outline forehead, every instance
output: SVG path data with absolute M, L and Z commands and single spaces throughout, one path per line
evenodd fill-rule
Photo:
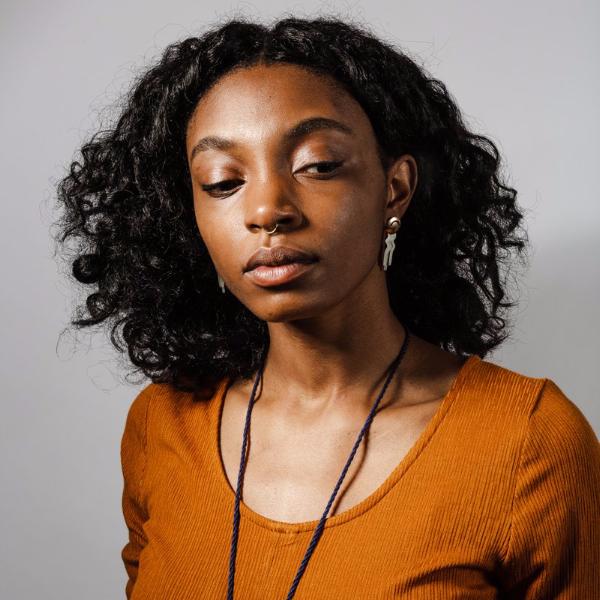
M 199 101 L 189 122 L 187 131 L 189 144 L 203 135 L 214 134 L 244 140 L 264 138 L 282 132 L 303 118 L 314 116 L 330 117 L 347 124 L 360 135 L 369 134 L 370 123 L 360 104 L 333 78 L 296 65 L 284 63 L 273 65 L 259 65 L 235 70 L 220 78 Z

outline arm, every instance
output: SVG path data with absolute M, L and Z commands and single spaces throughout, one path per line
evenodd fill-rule
M 510 535 L 503 561 L 503 579 L 508 597 L 526 600 L 592 600 L 600 598 L 600 445 L 592 428 L 577 406 L 569 400 L 552 380 L 546 379 L 531 414 L 522 448 L 513 504 Z
M 127 600 L 131 597 L 138 572 L 139 556 L 147 541 L 143 526 L 148 517 L 145 507 L 143 491 L 143 483 L 146 464 L 146 437 L 147 415 L 150 396 L 149 385 L 138 394 L 132 403 L 129 409 L 121 442 L 121 462 L 124 483 L 122 497 L 122 508 L 125 522 L 129 532 L 129 540 L 122 550 L 121 555 L 128 577 L 125 591 Z

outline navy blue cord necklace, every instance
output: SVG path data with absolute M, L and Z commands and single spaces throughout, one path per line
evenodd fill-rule
M 405 326 L 405 337 L 400 350 L 398 354 L 389 367 L 389 373 L 379 394 L 360 432 L 339 479 L 328 502 L 324 512 L 316 528 L 287 596 L 287 600 L 291 600 L 294 596 L 301 578 L 307 566 L 309 560 L 320 538 L 330 509 L 364 435 L 368 429 L 375 414 L 377 408 L 397 368 L 406 352 L 410 335 L 407 327 Z M 240 495 L 245 467 L 245 460 L 248 434 L 252 409 L 258 384 L 262 377 L 268 347 L 267 347 L 256 376 L 249 401 L 244 429 L 240 465 L 238 476 L 235 500 L 230 556 L 227 600 L 233 600 L 235 568 L 240 516 Z

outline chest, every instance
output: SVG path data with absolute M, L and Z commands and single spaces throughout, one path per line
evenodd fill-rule
M 326 427 L 278 426 L 253 411 L 249 437 L 249 452 L 244 475 L 242 501 L 256 513 L 273 520 L 295 523 L 320 519 L 357 439 L 366 417 L 351 423 L 330 424 Z M 328 515 L 332 516 L 345 511 L 368 499 L 400 465 L 422 434 L 441 403 L 442 399 L 418 405 L 380 412 L 376 415 L 358 447 Z M 220 453 L 225 472 L 232 489 L 236 489 L 239 469 L 245 416 L 231 404 L 224 404 L 220 426 Z

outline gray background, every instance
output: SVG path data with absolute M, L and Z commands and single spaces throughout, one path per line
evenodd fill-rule
M 120 440 L 129 404 L 145 382 L 130 384 L 123 380 L 124 371 L 102 334 L 58 337 L 69 319 L 75 291 L 57 268 L 48 229 L 53 220 L 54 184 L 79 145 L 110 113 L 105 111 L 138 72 L 170 42 L 196 33 L 221 18 L 238 15 L 268 19 L 281 15 L 281 6 L 299 16 L 313 16 L 318 11 L 369 23 L 379 35 L 417 55 L 432 74 L 446 82 L 474 131 L 490 136 L 499 146 L 510 182 L 519 192 L 520 204 L 526 208 L 531 246 L 531 268 L 520 277 L 520 306 L 513 314 L 515 325 L 510 341 L 488 359 L 533 377 L 550 376 L 583 412 L 596 431 L 600 432 L 599 383 L 599 201 L 596 185 L 600 157 L 598 35 L 600 5 L 593 1 L 418 1 L 330 3 L 220 2 L 77 2 L 3 1 L 0 10 L 2 256 L 3 357 L 1 362 L 4 404 L 0 425 L 2 542 L 0 546 L 0 598 L 22 599 L 124 598 L 125 571 L 119 556 L 127 535 L 121 512 Z

